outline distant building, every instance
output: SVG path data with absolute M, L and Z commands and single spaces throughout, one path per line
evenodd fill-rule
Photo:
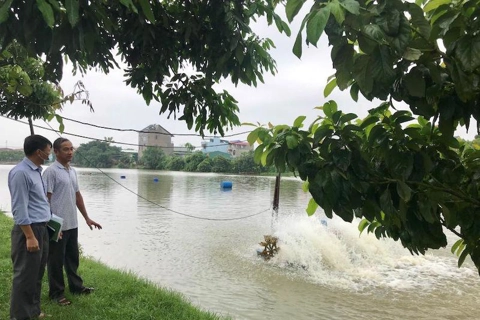
M 165 154 L 169 155 L 173 153 L 173 144 L 171 138 L 174 136 L 161 126 L 157 124 L 152 124 L 141 130 L 142 132 L 139 133 L 139 139 L 138 143 L 139 145 L 138 154 L 138 158 L 141 159 L 143 153 L 148 146 L 154 146 L 159 147 L 163 150 Z
M 208 154 L 214 154 L 218 155 L 220 153 L 227 154 L 226 158 L 234 158 L 239 156 L 242 154 L 253 150 L 253 146 L 250 146 L 248 142 L 239 140 L 231 141 L 221 139 L 218 137 L 213 137 L 208 140 L 204 140 L 201 144 L 202 148 L 202 152 Z
M 238 157 L 244 153 L 248 153 L 248 152 L 253 150 L 253 146 L 251 146 L 247 141 L 243 141 L 237 140 L 235 141 L 230 141 L 229 146 L 227 151 L 232 157 L 233 158 Z
M 173 151 L 173 153 L 174 155 L 183 157 L 192 153 L 192 151 L 188 148 L 184 146 L 174 146 Z
M 207 140 L 205 140 L 201 142 L 202 152 L 204 153 L 219 152 L 228 153 L 228 151 L 229 141 L 221 139 L 218 137 L 214 137 Z

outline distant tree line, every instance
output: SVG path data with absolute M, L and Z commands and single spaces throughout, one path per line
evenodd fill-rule
M 92 141 L 81 145 L 77 149 L 71 164 L 83 167 L 114 168 L 139 168 L 161 170 L 199 172 L 240 173 L 255 173 L 274 172 L 274 167 L 264 167 L 254 162 L 254 158 L 253 151 L 232 159 L 227 159 L 221 156 L 211 157 L 200 151 L 193 152 L 185 156 L 173 155 L 166 155 L 164 151 L 160 148 L 154 147 L 147 147 L 143 153 L 142 157 L 139 161 L 137 154 L 132 155 L 123 152 L 119 147 L 111 146 L 109 142 L 97 141 Z
M 175 171 L 202 172 L 235 173 L 262 173 L 270 170 L 274 170 L 273 165 L 271 168 L 262 166 L 254 162 L 254 158 L 253 151 L 245 153 L 238 157 L 231 159 L 220 156 L 211 157 L 201 151 L 197 151 L 185 156 L 171 155 L 166 155 L 161 148 L 152 147 L 148 147 L 143 154 L 139 164 L 146 169 L 166 170 Z
M 0 152 L 0 163 L 16 163 L 22 160 L 25 156 L 23 150 L 3 150 L 1 151 Z

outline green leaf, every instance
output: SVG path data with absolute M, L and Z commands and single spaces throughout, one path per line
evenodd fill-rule
M 330 118 L 332 117 L 334 113 L 338 111 L 337 103 L 335 101 L 331 100 L 324 104 L 323 109 L 325 115 Z
M 355 0 L 340 0 L 340 5 L 346 9 L 348 11 L 353 14 L 358 15 L 360 14 L 360 4 Z
M 454 254 L 456 254 L 456 250 L 464 243 L 464 240 L 462 239 L 458 239 L 460 240 L 457 240 L 454 244 L 451 249 L 451 253 Z M 459 255 L 458 253 L 457 256 Z
M 296 56 L 300 59 L 302 55 L 302 35 L 300 31 L 297 35 L 292 51 L 295 55 Z
M 451 2 L 451 0 L 430 0 L 425 6 L 423 9 L 426 13 L 427 12 L 434 10 L 440 6 L 446 4 L 450 4 Z
M 44 0 L 36 0 L 37 6 L 43 17 L 45 21 L 50 28 L 53 28 L 54 22 L 54 15 L 53 10 L 50 4 L 49 4 Z
M 344 10 L 340 4 L 341 3 L 337 0 L 331 0 L 327 5 L 330 11 L 333 15 L 338 23 L 339 24 L 341 25 L 344 21 L 345 19 L 345 15 Z
M 369 76 L 374 78 L 379 81 L 381 85 L 385 85 L 390 82 L 395 78 L 395 72 L 393 68 L 393 59 L 389 49 L 384 46 L 380 46 L 371 56 L 371 60 L 370 67 L 367 72 L 371 72 Z M 380 84 L 376 82 L 377 85 Z
M 332 80 L 328 83 L 327 84 L 324 90 L 324 97 L 328 97 L 336 86 L 337 86 L 337 81 L 335 77 L 333 80 Z
M 249 133 L 249 135 L 247 137 L 247 141 L 248 141 L 250 145 L 252 145 L 257 141 L 258 137 L 259 130 L 257 129 L 256 129 Z
M 364 219 L 362 219 L 359 224 L 358 227 L 359 232 L 360 230 L 360 234 L 362 234 L 365 228 L 369 226 L 370 224 L 370 222 L 368 220 Z
M 314 136 L 314 142 L 315 144 L 321 142 L 325 137 L 330 136 L 333 132 L 333 130 L 328 126 L 323 125 L 316 130 Z
M 60 11 L 61 9 L 61 8 L 60 4 L 58 0 L 48 0 L 51 6 L 53 7 L 54 11 Z
M 309 201 L 308 205 L 306 209 L 308 216 L 312 216 L 316 211 L 318 207 L 318 205 L 312 197 Z
M 417 4 L 407 3 L 409 4 L 406 4 L 411 17 L 410 21 L 413 27 L 417 28 L 417 30 L 422 37 L 427 39 L 430 37 L 431 27 L 429 22 L 425 17 L 424 11 L 423 11 L 421 7 Z
M 283 30 L 288 37 L 292 36 L 291 35 L 291 31 L 288 25 L 285 21 L 281 20 L 281 23 L 280 21 Z
M 328 21 L 330 15 L 330 11 L 329 7 L 323 7 L 315 11 L 310 16 L 306 25 L 307 41 L 316 46 L 319 39 L 323 32 Z
M 298 145 L 298 141 L 293 135 L 289 135 L 287 136 L 286 137 L 286 141 L 288 149 L 293 149 L 297 147 Z
M 364 129 L 370 125 L 375 123 L 379 121 L 379 118 L 376 116 L 370 116 L 363 120 L 363 121 L 360 126 L 363 130 Z
M 458 40 L 457 45 L 455 51 L 455 55 L 459 60 L 466 72 L 472 72 L 477 69 L 480 65 L 480 35 L 471 36 L 467 35 Z
M 460 268 L 463 264 L 465 260 L 468 255 L 468 251 L 466 250 L 464 250 L 460 256 L 458 262 L 458 267 Z
M 306 182 L 305 180 L 302 184 L 302 189 L 304 192 L 308 192 L 309 190 L 309 184 L 308 179 Z
M 396 118 L 395 121 L 396 124 L 400 124 L 406 122 L 408 122 L 415 119 L 416 118 L 414 118 L 410 116 L 400 116 Z
M 306 0 L 288 0 L 286 4 L 285 11 L 286 9 L 286 15 L 289 22 L 292 22 L 293 19 L 298 13 L 302 7 Z
M 383 139 L 381 138 L 385 138 L 386 134 L 386 131 L 381 124 L 376 124 L 378 125 L 373 126 L 368 135 L 368 140 L 370 144 L 377 143 Z
M 67 15 L 69 23 L 73 27 L 78 23 L 79 19 L 79 0 L 66 0 L 65 3 L 65 7 L 67 11 Z
M 298 116 L 295 120 L 293 126 L 293 127 L 300 128 L 303 126 L 303 122 L 306 118 L 306 116 L 301 115 L 303 116 Z
M 352 98 L 355 102 L 358 102 L 358 99 L 359 87 L 357 83 L 355 83 L 351 86 L 350 90 L 350 94 Z
M 153 24 L 157 23 L 153 12 L 151 6 L 151 2 L 148 0 L 138 0 L 142 9 L 142 11 L 149 21 Z
M 60 133 L 63 133 L 65 128 L 64 124 L 62 123 L 60 123 L 59 129 Z
M 410 42 L 412 35 L 411 27 L 410 23 L 404 15 L 400 15 L 399 28 L 397 33 L 396 33 L 391 42 L 392 47 L 396 50 L 397 53 L 401 55 L 406 49 Z
M 270 153 L 270 150 L 265 150 L 262 155 L 260 161 L 263 166 L 266 166 L 267 164 L 267 158 Z
M 135 13 L 138 13 L 138 11 L 134 4 L 132 0 L 120 0 L 121 5 L 122 4 L 130 10 Z
M 402 181 L 398 181 L 397 184 L 397 192 L 400 197 L 401 198 L 406 202 L 408 202 L 410 200 L 411 196 L 411 189 L 406 183 Z
M 384 43 L 386 38 L 386 35 L 379 25 L 374 24 L 371 24 L 367 25 L 362 28 L 362 32 L 371 39 L 374 40 L 379 43 Z
M 366 55 L 361 55 L 355 60 L 354 65 L 353 71 L 352 73 L 355 80 L 362 92 L 367 95 L 371 93 L 373 88 L 373 76 L 370 72 L 371 66 L 370 68 L 371 61 L 370 57 Z
M 14 0 L 6 0 L 0 8 L 0 23 L 1 23 L 5 22 L 8 18 L 9 13 L 11 5 L 13 1 Z
M 352 113 L 347 113 L 349 114 L 342 115 L 340 120 L 341 120 L 342 123 L 346 123 L 357 118 L 358 117 L 357 115 Z
M 260 163 L 262 157 L 263 151 L 265 147 L 264 145 L 260 145 L 255 149 L 254 156 L 254 160 L 256 163 Z
M 413 48 L 407 47 L 407 48 L 403 54 L 403 58 L 410 61 L 415 61 L 419 59 L 422 55 L 422 53 L 420 50 Z
M 383 212 L 387 215 L 395 215 L 397 210 L 395 208 L 393 204 L 391 196 L 390 191 L 387 187 L 380 197 L 380 206 Z

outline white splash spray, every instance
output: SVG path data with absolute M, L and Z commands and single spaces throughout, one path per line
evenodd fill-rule
M 439 286 L 452 285 L 456 282 L 478 277 L 472 265 L 457 269 L 455 256 L 434 254 L 429 253 L 425 256 L 412 256 L 401 244 L 390 239 L 383 239 L 379 240 L 373 235 L 365 232 L 360 236 L 357 228 L 358 222 L 346 223 L 340 219 L 324 220 L 317 215 L 311 217 L 294 215 L 282 218 L 276 223 L 274 235 L 279 238 L 279 245 L 281 249 L 278 255 L 268 263 L 293 272 L 295 276 L 304 277 L 307 281 L 343 289 L 362 291 L 374 287 L 378 289 L 383 288 L 389 290 L 405 290 L 418 289 L 428 291 Z

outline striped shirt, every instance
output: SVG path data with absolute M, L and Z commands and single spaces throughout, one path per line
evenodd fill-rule
M 16 225 L 29 225 L 34 223 L 48 222 L 51 216 L 50 208 L 46 194 L 44 182 L 41 175 L 42 167 L 38 167 L 29 158 L 25 158 L 9 172 L 8 179 L 8 185 L 11 195 L 11 206 L 14 221 Z
M 57 161 L 56 161 L 45 170 L 44 175 L 44 179 L 46 183 L 46 187 L 47 193 L 51 193 L 50 204 L 52 212 L 56 215 L 64 219 L 62 231 L 78 228 L 77 210 L 76 203 L 76 194 L 79 190 L 76 171 L 70 166 L 67 168 Z

